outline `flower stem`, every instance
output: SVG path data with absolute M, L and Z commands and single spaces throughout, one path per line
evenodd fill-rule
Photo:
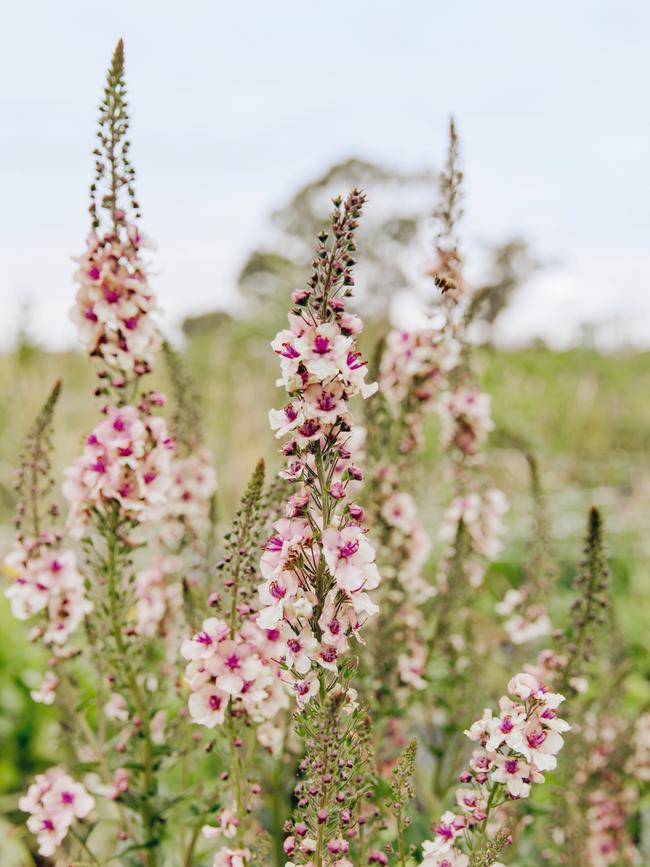
M 481 853 L 487 839 L 487 829 L 491 810 L 499 788 L 496 784 L 491 791 L 486 805 L 485 816 L 480 833 L 471 847 L 470 854 L 470 865 L 475 865 L 477 862 L 477 858 Z
M 237 829 L 237 841 L 239 848 L 244 848 L 244 822 L 246 815 L 243 802 L 242 781 L 242 769 L 241 764 L 240 747 L 236 746 L 235 741 L 237 736 L 234 718 L 230 704 L 228 710 L 228 726 L 230 741 L 232 773 L 235 798 L 235 805 L 238 822 Z
M 400 808 L 397 812 L 397 828 L 400 863 L 401 867 L 406 867 L 406 850 L 404 836 L 404 828 L 402 812 Z
M 129 652 L 124 641 L 120 624 L 118 605 L 117 574 L 118 556 L 118 534 L 119 512 L 116 507 L 108 529 L 106 572 L 108 583 L 109 607 L 112 631 L 117 651 L 125 666 L 129 685 L 137 712 L 142 724 L 143 750 L 143 770 L 145 791 L 140 810 L 147 842 L 153 837 L 154 817 L 151 809 L 150 798 L 155 792 L 156 784 L 152 768 L 152 746 L 148 716 L 142 692 L 129 660 Z M 146 849 L 146 859 L 147 867 L 154 867 L 157 863 L 157 855 L 154 846 Z

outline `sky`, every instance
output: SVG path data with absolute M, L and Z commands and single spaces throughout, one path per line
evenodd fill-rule
M 603 343 L 650 345 L 650 51 L 650 5 L 636 0 L 547 0 L 543 3 L 470 0 L 369 0 L 183 1 L 41 2 L 0 0 L 0 186 L 4 206 L 0 210 L 0 348 L 13 342 L 22 305 L 30 302 L 29 329 L 41 343 L 57 348 L 75 343 L 67 313 L 74 295 L 72 255 L 80 253 L 88 227 L 87 204 L 97 110 L 105 72 L 118 37 L 125 37 L 133 148 L 145 232 L 156 241 L 153 280 L 169 331 L 186 315 L 234 305 L 236 274 L 248 251 L 268 234 L 268 215 L 297 188 L 337 160 L 354 155 L 406 169 L 438 167 L 444 154 L 448 116 L 454 113 L 461 132 L 466 185 L 464 236 L 469 253 L 512 234 L 526 237 L 546 266 L 521 292 L 499 326 L 502 341 L 516 345 L 538 335 L 559 347 L 574 339 L 584 323 L 597 323 Z

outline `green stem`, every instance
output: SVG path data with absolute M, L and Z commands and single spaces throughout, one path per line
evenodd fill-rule
M 192 867 L 194 852 L 197 843 L 208 811 L 204 811 L 199 817 L 193 828 L 192 834 L 188 848 L 184 856 L 183 863 L 183 867 Z
M 359 867 L 365 867 L 367 860 L 366 847 L 365 828 L 364 824 L 358 822 L 361 815 L 361 811 L 360 802 L 357 805 L 357 815 L 358 839 L 358 863 Z
M 327 492 L 327 486 L 322 451 L 319 444 L 315 462 L 316 466 L 322 511 L 322 532 L 329 526 L 331 513 L 331 505 L 329 496 Z M 318 621 L 324 604 L 326 593 L 325 585 L 326 569 L 325 557 L 321 555 L 318 565 L 316 581 L 317 604 L 313 620 L 315 621 L 313 628 L 317 639 L 321 640 L 322 632 Z M 326 673 L 321 667 L 318 674 L 319 680 L 319 694 L 322 703 L 326 698 L 327 694 Z
M 144 797 L 142 801 L 141 813 L 147 839 L 143 842 L 147 842 L 153 837 L 154 816 L 151 809 L 150 798 L 155 792 L 155 782 L 152 765 L 152 746 L 148 716 L 142 692 L 129 660 L 129 652 L 122 635 L 119 616 L 117 581 L 117 553 L 119 513 L 116 508 L 109 530 L 107 542 L 108 548 L 106 568 L 108 583 L 109 607 L 112 631 L 117 651 L 126 669 L 128 682 L 136 709 L 142 725 L 143 753 Z M 147 848 L 146 853 L 147 867 L 155 867 L 157 860 L 156 848 Z
M 403 822 L 402 811 L 400 808 L 397 812 L 397 825 L 398 839 L 400 863 L 401 867 L 406 867 L 406 850 L 404 836 L 404 827 Z
M 475 841 L 471 848 L 470 855 L 470 865 L 475 865 L 477 856 L 479 855 L 487 840 L 487 832 L 490 814 L 499 786 L 495 785 L 491 790 L 486 807 L 485 816 L 480 834 Z
M 325 822 L 323 822 L 318 825 L 317 838 L 316 863 L 316 867 L 323 867 L 324 846 L 325 840 Z M 324 786 L 320 802 L 320 810 L 324 809 L 327 801 L 327 787 Z
M 230 706 L 228 707 L 228 728 L 230 740 L 231 752 L 231 760 L 236 812 L 238 823 L 236 837 L 239 848 L 244 848 L 244 823 L 246 816 L 244 806 L 242 788 L 242 770 L 241 763 L 240 748 L 235 745 L 235 740 L 237 736 L 234 717 Z
M 72 835 L 77 841 L 89 857 L 93 865 L 100 865 L 100 862 L 89 847 L 87 843 L 80 834 L 76 831 L 74 827 L 71 827 L 70 830 Z

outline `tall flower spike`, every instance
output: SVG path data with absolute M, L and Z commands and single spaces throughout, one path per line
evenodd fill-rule
M 197 625 L 194 608 L 198 599 L 204 600 L 206 586 L 212 578 L 217 482 L 210 449 L 205 446 L 201 421 L 199 396 L 177 353 L 166 342 L 163 347 L 166 364 L 171 379 L 172 407 L 171 432 L 175 447 L 171 460 L 171 483 L 166 495 L 165 511 L 156 528 L 157 552 L 144 569 L 138 572 L 135 579 L 137 632 L 151 637 L 157 633 L 165 640 L 170 656 L 176 658 L 179 643 L 180 611 L 185 608 L 185 619 L 194 629 Z M 157 392 L 152 392 L 141 399 L 139 410 L 148 413 L 161 397 Z
M 446 165 L 439 177 L 441 196 L 440 202 L 433 214 L 439 227 L 436 237 L 436 250 L 437 260 L 432 271 L 436 284 L 443 294 L 459 294 L 463 288 L 458 240 L 456 234 L 456 227 L 462 215 L 462 189 L 463 173 L 459 167 L 459 140 L 455 122 L 452 116 L 449 123 L 449 147 Z
M 499 442 L 519 450 L 525 459 L 529 469 L 530 493 L 532 512 L 527 551 L 523 564 L 523 579 L 518 587 L 508 589 L 504 597 L 495 606 L 496 612 L 506 618 L 503 625 L 510 641 L 517 646 L 553 633 L 553 627 L 549 617 L 545 601 L 557 577 L 557 565 L 553 554 L 546 498 L 543 489 L 538 461 L 533 451 L 523 438 L 508 431 L 500 430 Z
M 16 521 L 17 534 L 14 549 L 5 559 L 6 572 L 15 579 L 6 591 L 14 616 L 21 620 L 33 620 L 35 624 L 30 634 L 32 640 L 41 639 L 52 650 L 51 665 L 70 655 L 69 640 L 92 607 L 85 595 L 84 582 L 77 566 L 75 553 L 63 546 L 63 534 L 55 528 L 59 508 L 51 499 L 53 483 L 50 470 L 51 432 L 54 412 L 62 383 L 57 382 L 40 411 L 27 437 L 23 450 L 17 486 L 19 498 Z M 46 674 L 40 689 L 31 694 L 35 701 L 51 704 L 60 678 L 51 670 Z
M 464 565 L 464 577 L 468 586 L 477 587 L 482 583 L 487 563 L 497 555 L 501 547 L 502 517 L 507 508 L 504 495 L 498 490 L 486 488 L 478 471 L 483 459 L 482 450 L 493 427 L 490 396 L 477 388 L 469 360 L 470 345 L 467 334 L 467 313 L 471 303 L 471 294 L 465 285 L 457 237 L 457 225 L 462 213 L 460 204 L 463 173 L 458 167 L 459 149 L 456 126 L 453 119 L 450 123 L 447 165 L 440 176 L 441 202 L 434 214 L 439 228 L 436 238 L 436 261 L 431 273 L 442 294 L 441 306 L 445 316 L 444 340 L 459 343 L 457 362 L 449 372 L 447 386 L 438 403 L 442 429 L 441 444 L 449 456 L 449 468 L 454 490 L 454 498 L 445 514 L 442 537 L 450 546 L 440 565 L 438 580 L 440 590 L 446 593 L 455 545 L 461 523 L 469 541 L 469 557 Z
M 93 229 L 98 231 L 104 218 L 117 235 L 120 226 L 126 226 L 126 211 L 122 206 L 122 191 L 126 192 L 134 220 L 140 217 L 139 205 L 136 199 L 134 187 L 135 171 L 129 160 L 130 141 L 126 138 L 130 124 L 126 94 L 124 44 L 121 38 L 116 46 L 108 73 L 103 99 L 100 105 L 99 128 L 97 133 L 98 145 L 93 152 L 96 159 L 94 180 L 90 188 L 91 198 L 90 211 Z
M 141 252 L 145 242 L 136 224 L 140 214 L 133 184 L 135 172 L 129 160 L 130 142 L 127 137 L 129 122 L 124 74 L 124 51 L 121 39 L 113 56 L 100 109 L 94 181 L 91 185 L 90 211 L 92 226 L 85 251 L 77 260 L 79 267 L 75 277 L 79 286 L 71 318 L 77 327 L 80 339 L 91 356 L 99 357 L 107 369 L 98 372 L 102 383 L 97 390 L 97 394 L 110 394 L 112 388 L 121 404 L 124 387 L 151 370 L 155 353 L 161 348 L 161 337 L 151 315 L 155 308 L 154 296 L 149 287 Z
M 166 339 L 162 346 L 163 354 L 167 371 L 171 384 L 170 395 L 173 401 L 170 429 L 177 444 L 177 450 L 180 455 L 185 456 L 191 454 L 203 446 L 203 423 L 200 402 L 200 397 L 193 379 L 187 371 L 179 354 Z
M 399 863 L 402 867 L 406 867 L 408 851 L 405 840 L 405 833 L 411 822 L 410 818 L 406 812 L 406 804 L 415 797 L 415 792 L 412 780 L 415 773 L 417 752 L 417 742 L 414 738 L 405 748 L 394 767 L 390 784 L 392 795 L 392 799 L 390 805 L 395 816 L 398 843 Z
M 262 606 L 257 623 L 264 629 L 280 629 L 283 641 L 282 661 L 302 707 L 319 689 L 322 697 L 337 682 L 339 657 L 347 650 L 350 637 L 357 637 L 367 618 L 378 610 L 367 594 L 379 584 L 374 551 L 362 526 L 363 509 L 352 501 L 353 491 L 364 475 L 355 459 L 360 434 L 349 408 L 354 395 L 371 396 L 378 386 L 365 383 L 366 365 L 356 348 L 355 337 L 363 328 L 360 318 L 345 311 L 345 299 L 351 295 L 355 228 L 366 197 L 354 189 L 345 201 L 335 199 L 328 232 L 320 233 L 307 289 L 296 289 L 292 296 L 294 306 L 289 316 L 290 328 L 280 332 L 271 345 L 280 359 L 282 375 L 277 384 L 285 386 L 290 399 L 283 409 L 270 411 L 270 423 L 278 438 L 286 439 L 281 452 L 289 459 L 283 477 L 301 486 L 286 502 L 286 517 L 276 522 L 273 535 L 268 539 L 260 565 L 264 582 L 258 589 Z
M 68 524 L 71 534 L 81 538 L 91 579 L 87 583 L 96 605 L 92 647 L 96 659 L 110 671 L 110 695 L 103 707 L 105 717 L 122 730 L 111 743 L 132 760 L 129 788 L 134 809 L 141 815 L 140 842 L 147 844 L 154 836 L 157 823 L 157 785 L 155 747 L 173 679 L 161 679 L 155 693 L 149 692 L 145 669 L 157 630 L 159 619 L 138 606 L 136 625 L 131 622 L 136 600 L 159 593 L 169 576 L 159 570 L 134 576 L 134 553 L 168 511 L 174 444 L 163 417 L 153 414 L 165 401 L 161 393 L 140 391 L 141 378 L 150 371 L 162 340 L 151 314 L 155 304 L 141 256 L 143 240 L 135 221 L 140 216 L 132 184 L 134 173 L 129 161 L 128 118 L 125 94 L 123 45 L 120 41 L 113 56 L 100 109 L 95 179 L 91 189 L 91 230 L 84 253 L 78 259 L 76 304 L 71 314 L 88 353 L 100 361 L 98 394 L 105 398 L 101 418 L 85 441 L 82 453 L 66 471 L 63 492 L 69 504 Z M 166 621 L 175 628 L 181 593 L 163 594 Z M 152 845 L 143 856 L 149 866 L 158 861 Z
M 260 723 L 275 717 L 279 710 L 288 705 L 286 690 L 272 661 L 278 654 L 279 634 L 276 630 L 262 631 L 255 623 L 255 581 L 257 574 L 255 559 L 266 526 L 263 490 L 264 480 L 264 461 L 259 461 L 244 495 L 232 526 L 225 539 L 225 555 L 219 566 L 223 579 L 223 600 L 218 596 L 209 599 L 217 614 L 205 619 L 200 630 L 181 645 L 181 653 L 188 662 L 185 673 L 186 680 L 190 687 L 189 712 L 195 722 L 209 728 L 231 723 L 233 718 L 248 718 Z
M 185 547 L 191 547 L 198 556 L 196 562 L 205 574 L 201 585 L 210 580 L 208 576 L 212 571 L 212 562 L 207 563 L 213 547 L 216 518 L 216 501 L 217 481 L 212 452 L 205 444 L 201 413 L 200 398 L 193 381 L 177 352 L 166 341 L 163 345 L 164 359 L 171 383 L 170 403 L 172 408 L 170 430 L 175 446 L 172 467 L 173 480 L 168 496 L 166 517 L 160 528 L 160 541 L 172 551 Z
M 229 765 L 229 791 L 233 806 L 225 806 L 218 817 L 219 826 L 206 825 L 203 833 L 209 837 L 224 837 L 223 846 L 216 854 L 214 864 L 229 864 L 228 858 L 239 852 L 244 867 L 260 862 L 253 860 L 259 855 L 260 829 L 252 814 L 250 793 L 254 790 L 249 775 L 252 770 L 251 752 L 242 748 L 247 730 L 254 721 L 259 742 L 266 747 L 281 733 L 271 722 L 289 703 L 289 696 L 274 660 L 278 655 L 279 630 L 262 631 L 255 622 L 257 573 L 256 561 L 264 533 L 267 528 L 267 498 L 264 492 L 265 464 L 260 459 L 242 498 L 230 531 L 226 534 L 223 558 L 219 565 L 222 581 L 222 594 L 213 594 L 209 600 L 216 614 L 205 619 L 199 631 L 181 644 L 181 654 L 188 661 L 184 676 L 190 688 L 189 713 L 194 722 L 208 728 L 223 727 L 228 737 Z M 228 844 L 231 837 L 235 838 L 237 851 Z
M 590 510 L 585 546 L 585 556 L 575 583 L 576 599 L 572 607 L 571 624 L 566 636 L 564 654 L 566 662 L 562 669 L 558 688 L 564 690 L 576 690 L 580 685 L 579 679 L 591 657 L 595 635 L 605 623 L 610 602 L 609 595 L 609 571 L 607 563 L 603 533 L 603 519 L 596 507 Z
M 299 716 L 298 733 L 305 738 L 306 747 L 305 756 L 300 763 L 301 778 L 294 790 L 296 801 L 293 818 L 286 826 L 287 836 L 284 843 L 284 850 L 287 856 L 286 867 L 305 865 L 309 867 L 343 867 L 347 865 L 371 863 L 364 834 L 366 819 L 364 807 L 372 796 L 373 782 L 368 772 L 371 761 L 365 710 L 357 706 L 352 707 L 344 690 L 330 692 L 323 702 L 313 703 Z
M 61 383 L 59 379 L 54 385 L 32 426 L 28 434 L 22 451 L 19 472 L 16 485 L 19 500 L 15 525 L 17 530 L 22 530 L 26 520 L 31 538 L 37 541 L 40 535 L 43 505 L 47 502 L 53 486 L 50 457 L 52 449 L 51 436 L 54 413 L 61 391 Z

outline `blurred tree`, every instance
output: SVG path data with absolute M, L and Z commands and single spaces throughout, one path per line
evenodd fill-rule
M 188 316 L 183 319 L 181 327 L 184 335 L 189 338 L 208 332 L 210 333 L 221 328 L 229 323 L 232 318 L 229 313 L 222 311 L 212 311 L 210 312 Z
M 542 263 L 532 255 L 528 242 L 519 237 L 514 237 L 494 247 L 491 254 L 490 275 L 486 283 L 478 288 L 475 293 L 472 308 L 472 319 L 486 324 L 488 331 L 488 338 L 491 343 L 496 321 L 509 304 L 516 292 L 534 272 L 542 267 Z
M 423 271 L 430 254 L 430 242 L 425 229 L 435 197 L 436 174 L 430 171 L 402 172 L 360 159 L 350 158 L 333 166 L 297 191 L 288 202 L 271 216 L 275 235 L 268 245 L 253 250 L 241 269 L 238 284 L 243 297 L 252 305 L 277 302 L 286 307 L 287 293 L 306 279 L 314 239 L 326 221 L 332 197 L 346 192 L 354 186 L 362 187 L 368 195 L 369 203 L 358 232 L 358 295 L 365 317 L 380 318 L 385 315 L 394 294 L 413 285 L 414 270 Z M 416 279 L 422 276 L 416 271 Z

